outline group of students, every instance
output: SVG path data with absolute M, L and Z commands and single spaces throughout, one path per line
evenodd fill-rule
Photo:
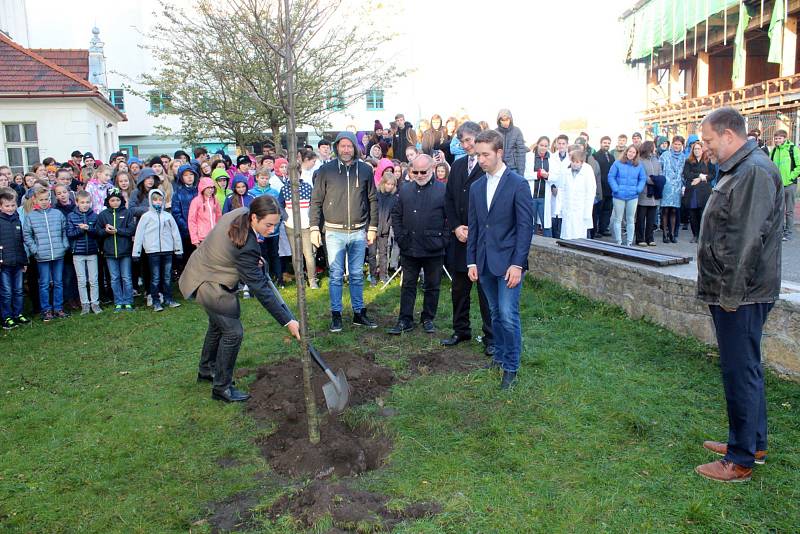
M 288 236 L 293 235 L 291 190 L 287 178 L 288 160 L 268 155 L 257 158 L 247 155 L 238 156 L 235 166 L 225 153 L 210 154 L 203 147 L 194 150 L 194 158 L 180 150 L 171 158 L 162 155 L 147 162 L 118 153 L 112 154 L 108 165 L 98 161 L 89 153 L 74 152 L 71 160 L 58 166 L 51 160 L 25 175 L 21 184 L 12 179 L 10 167 L 0 166 L 0 310 L 4 330 L 31 322 L 23 312 L 25 278 L 34 311 L 45 322 L 69 316 L 68 306 L 79 309 L 81 314 L 102 313 L 101 298 L 112 300 L 114 312 L 133 311 L 136 282 L 154 312 L 181 305 L 173 299 L 172 278 L 180 273 L 189 255 L 206 237 L 225 212 L 248 205 L 259 195 L 274 195 L 289 216 L 271 235 L 259 236 L 266 268 L 281 286 L 283 282 L 281 256 L 291 256 Z M 311 195 L 311 172 L 317 158 L 313 150 L 303 150 L 298 157 L 303 181 L 300 206 L 302 230 L 308 231 L 308 205 Z M 303 246 L 312 288 L 317 288 L 315 258 L 310 246 Z M 279 250 L 284 243 L 289 252 Z

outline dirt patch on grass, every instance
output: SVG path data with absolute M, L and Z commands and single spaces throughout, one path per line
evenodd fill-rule
M 391 439 L 366 426 L 351 427 L 341 417 L 328 415 L 322 390 L 328 378 L 315 367 L 312 384 L 316 394 L 320 417 L 320 443 L 313 445 L 308 442 L 301 362 L 297 358 L 246 370 L 257 377 L 248 390 L 252 396 L 247 405 L 247 412 L 258 420 L 273 423 L 277 427 L 270 435 L 257 439 L 257 444 L 276 474 L 293 479 L 312 480 L 304 489 L 281 496 L 267 513 L 273 519 L 289 514 L 308 527 L 330 515 L 337 531 L 388 531 L 401 522 L 429 516 L 441 512 L 441 506 L 435 503 L 416 503 L 403 507 L 389 506 L 389 496 L 349 488 L 347 479 L 381 467 L 392 448 Z M 377 363 L 373 357 L 345 352 L 335 352 L 322 355 L 334 372 L 343 368 L 351 388 L 350 407 L 380 400 L 398 380 L 392 370 Z M 434 373 L 469 371 L 479 367 L 484 361 L 482 356 L 460 349 L 451 349 L 409 357 L 409 370 L 402 374 L 403 380 Z M 249 511 L 258 501 L 257 490 L 236 495 L 216 505 L 209 523 L 218 531 L 234 528 L 251 527 L 252 515 Z
M 307 439 L 306 410 L 303 393 L 301 361 L 288 360 L 259 368 L 256 373 L 257 379 L 250 387 L 251 398 L 246 409 L 256 418 L 274 421 L 278 424 L 277 431 L 257 442 L 274 470 L 283 476 L 323 478 L 335 474 L 340 477 L 356 475 L 379 467 L 391 449 L 390 439 L 364 428 L 351 428 L 340 419 L 327 415 L 322 388 L 328 378 L 316 369 L 312 383 L 319 406 L 321 441 L 313 446 Z M 384 395 L 395 381 L 393 373 L 370 358 L 349 353 L 337 352 L 322 356 L 333 370 L 344 369 L 351 389 L 350 406 L 359 405 Z
M 335 528 L 350 531 L 369 526 L 372 530 L 390 530 L 402 521 L 410 519 L 419 519 L 437 514 L 442 510 L 438 503 L 416 503 L 400 508 L 390 509 L 387 505 L 390 499 L 384 495 L 352 489 L 345 484 L 333 484 L 315 481 L 298 492 L 280 497 L 271 508 L 268 515 L 273 520 L 283 515 L 289 514 L 309 528 L 325 516 L 330 516 Z
M 479 368 L 488 361 L 488 358 L 479 354 L 461 349 L 448 349 L 437 352 L 434 352 L 412 356 L 409 360 L 409 366 L 412 374 L 417 374 L 424 375 L 436 373 L 467 372 L 475 370 Z

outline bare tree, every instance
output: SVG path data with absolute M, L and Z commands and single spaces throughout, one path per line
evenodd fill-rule
M 293 206 L 300 206 L 298 167 L 294 162 L 297 155 L 296 125 L 321 121 L 331 112 L 324 103 L 334 93 L 345 105 L 361 97 L 378 80 L 392 79 L 399 75 L 394 67 L 388 64 L 380 49 L 390 36 L 376 37 L 370 26 L 362 26 L 359 16 L 342 17 L 343 0 L 228 0 L 231 11 L 238 14 L 238 35 L 245 35 L 244 46 L 234 47 L 244 58 L 251 50 L 256 56 L 256 64 L 275 74 L 274 80 L 265 80 L 258 76 L 246 78 L 254 94 L 267 110 L 277 105 L 286 116 L 289 156 L 292 163 L 289 168 Z M 304 278 L 297 275 L 297 296 L 300 320 L 303 379 L 308 420 L 309 440 L 313 443 L 320 441 L 315 397 L 311 385 L 311 363 L 308 352 L 307 314 Z M 293 250 L 294 273 L 303 273 L 302 232 L 296 232 Z M 299 210 L 293 210 L 295 228 L 301 227 Z
M 157 66 L 152 72 L 142 72 L 136 82 L 144 86 L 144 90 L 129 84 L 126 88 L 132 93 L 157 103 L 150 113 L 157 116 L 174 115 L 179 117 L 181 125 L 177 132 L 163 126 L 157 128 L 162 135 L 179 135 L 186 144 L 195 144 L 207 139 L 219 139 L 234 142 L 242 151 L 248 144 L 263 138 L 263 132 L 275 123 L 279 125 L 285 123 L 285 115 L 277 113 L 265 114 L 259 102 L 253 95 L 249 85 L 241 79 L 248 72 L 233 61 L 242 58 L 241 54 L 234 54 L 213 31 L 216 27 L 208 22 L 217 19 L 219 15 L 199 5 L 189 14 L 173 4 L 163 0 L 157 19 L 161 21 L 148 32 L 142 48 L 152 54 Z

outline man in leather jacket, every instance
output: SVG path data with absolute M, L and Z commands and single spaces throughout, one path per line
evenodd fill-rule
M 696 472 L 715 481 L 732 482 L 749 480 L 754 463 L 764 463 L 767 449 L 766 404 L 760 346 L 763 329 L 769 312 L 778 298 L 781 284 L 781 251 L 784 203 L 780 172 L 753 140 L 747 140 L 744 118 L 733 108 L 721 108 L 708 115 L 702 122 L 702 140 L 713 162 L 719 164 L 719 179 L 705 209 L 698 243 L 698 298 L 708 304 L 716 332 L 729 421 L 728 443 L 707 441 L 703 444 L 706 449 L 723 456 L 722 460 L 698 466 Z

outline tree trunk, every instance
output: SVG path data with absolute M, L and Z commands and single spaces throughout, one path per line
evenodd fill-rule
M 291 17 L 290 0 L 284 0 L 284 5 L 286 22 L 285 27 L 286 48 L 285 55 L 287 83 L 287 131 L 289 158 L 289 171 L 293 212 L 293 225 L 296 230 L 294 234 L 293 263 L 295 274 L 301 338 L 300 342 L 304 389 L 309 437 L 309 441 L 313 444 L 320 442 L 319 427 L 315 395 L 311 383 L 312 368 L 308 347 L 307 314 L 305 290 L 305 279 L 303 275 L 302 237 L 301 226 L 298 168 L 296 162 L 297 145 L 295 133 L 294 86 L 294 70 L 291 28 L 290 23 Z M 280 144 L 279 130 L 273 125 L 273 133 L 278 132 L 276 147 Z
M 281 143 L 280 124 L 276 122 L 271 122 L 270 126 L 272 131 L 273 137 L 273 142 L 277 151 L 283 148 Z M 291 96 L 290 99 L 293 100 L 293 96 Z

